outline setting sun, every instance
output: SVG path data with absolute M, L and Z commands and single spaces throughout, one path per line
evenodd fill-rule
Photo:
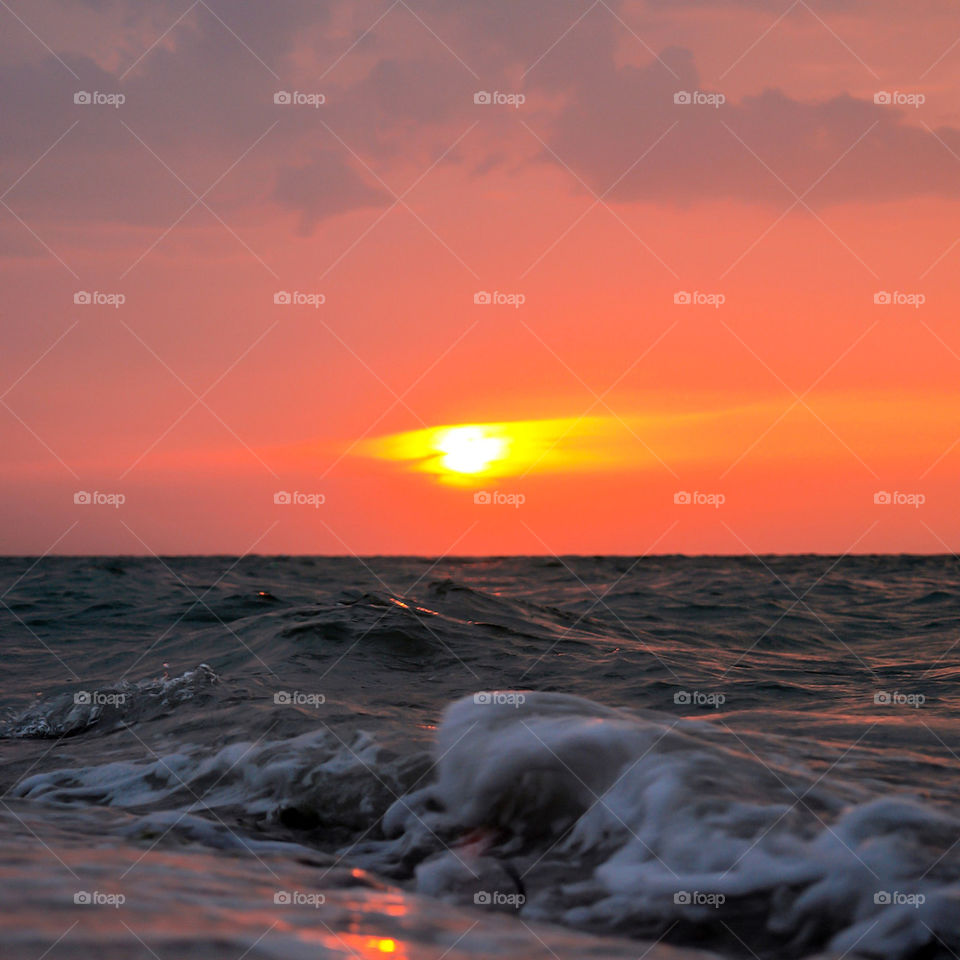
M 503 459 L 507 452 L 509 442 L 502 436 L 494 435 L 482 426 L 464 426 L 451 428 L 440 435 L 436 443 L 437 449 L 444 454 L 440 464 L 446 469 L 461 474 L 476 474 L 484 471 L 495 461 Z
M 357 452 L 377 458 L 408 464 L 412 469 L 431 474 L 444 482 L 461 483 L 476 477 L 521 476 L 533 471 L 575 470 L 607 464 L 613 456 L 609 441 L 616 428 L 608 419 L 583 417 L 577 418 L 444 425 L 380 437 L 356 446 Z

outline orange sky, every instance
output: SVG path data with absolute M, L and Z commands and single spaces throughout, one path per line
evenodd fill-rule
M 781 2 L 524 2 L 274 3 L 174 2 L 11 0 L 0 33 L 0 194 L 2 510 L 2 553 L 547 553 L 946 552 L 960 545 L 955 493 L 960 454 L 960 335 L 955 312 L 960 256 L 960 17 L 951 3 Z M 436 449 L 398 456 L 392 436 L 462 424 L 491 425 L 497 453 L 466 474 L 439 467 Z M 274 103 L 277 91 L 324 95 L 322 105 Z M 122 505 L 74 503 L 77 492 L 123 494 Z M 122 294 L 123 304 L 74 303 L 76 293 Z M 73 102 L 79 92 L 124 96 L 123 104 Z M 323 494 L 309 503 L 274 503 L 277 492 Z M 680 92 L 723 98 L 721 105 L 674 102 Z M 474 103 L 481 90 L 523 103 Z M 274 303 L 285 290 L 323 303 Z M 476 304 L 479 291 L 524 302 Z M 500 493 L 511 502 L 475 503 L 476 492 Z

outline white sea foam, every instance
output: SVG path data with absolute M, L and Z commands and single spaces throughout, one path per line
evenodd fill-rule
M 526 693 L 522 703 L 511 704 L 462 699 L 448 708 L 436 740 L 436 787 L 396 804 L 384 821 L 404 853 L 433 845 L 433 855 L 416 873 L 422 892 L 456 899 L 497 879 L 490 861 L 500 861 L 500 888 L 524 887 L 527 916 L 564 921 L 576 926 L 638 933 L 679 925 L 693 929 L 738 930 L 759 949 L 790 943 L 808 948 L 857 949 L 882 957 L 901 957 L 938 937 L 953 946 L 957 941 L 958 861 L 952 846 L 960 834 L 959 822 L 909 797 L 890 796 L 848 801 L 849 790 L 836 779 L 784 770 L 756 755 L 731 733 L 727 746 L 671 723 L 639 717 L 566 695 Z
M 23 779 L 12 795 L 60 803 L 93 803 L 155 811 L 131 830 L 160 830 L 172 824 L 171 809 L 196 814 L 230 808 L 276 821 L 286 807 L 314 817 L 322 838 L 341 837 L 346 859 L 437 898 L 522 913 L 525 917 L 632 936 L 659 936 L 669 930 L 718 943 L 740 937 L 756 951 L 846 949 L 898 960 L 935 941 L 959 948 L 956 907 L 960 904 L 960 860 L 953 846 L 960 834 L 960 822 L 908 795 L 871 795 L 868 788 L 846 783 L 830 768 L 817 774 L 779 766 L 732 732 L 657 716 L 640 716 L 563 694 L 525 692 L 522 697 L 468 697 L 448 706 L 436 735 L 433 770 L 423 755 L 396 753 L 361 731 L 346 739 L 326 728 L 286 740 L 234 743 L 215 751 L 190 743 L 148 762 L 118 762 L 43 772 Z M 237 849 L 237 836 L 192 817 L 177 824 L 178 836 L 212 847 Z
M 359 830 L 373 825 L 425 762 L 425 757 L 402 757 L 376 743 L 370 736 L 359 731 L 345 740 L 330 730 L 319 730 L 285 740 L 236 742 L 214 751 L 197 744 L 182 744 L 176 753 L 155 756 L 151 761 L 119 761 L 86 767 L 56 769 L 24 778 L 12 792 L 16 797 L 60 803 L 96 803 L 128 808 L 179 809 L 192 812 L 232 808 L 249 815 L 276 815 L 289 806 L 317 814 L 328 827 Z
M 96 689 L 75 690 L 40 699 L 0 728 L 3 736 L 15 738 L 44 738 L 74 735 L 97 725 L 113 725 L 145 720 L 164 711 L 193 699 L 206 688 L 218 683 L 220 678 L 207 664 L 200 664 L 197 668 L 172 677 L 165 676 L 134 682 L 124 680 Z

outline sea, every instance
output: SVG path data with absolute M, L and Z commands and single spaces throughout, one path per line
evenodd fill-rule
M 434 558 L 225 556 L 151 557 L 0 558 L 0 955 L 11 960 L 215 960 L 327 958 L 693 960 L 697 958 L 955 958 L 960 952 L 960 562 L 952 556 L 579 557 Z

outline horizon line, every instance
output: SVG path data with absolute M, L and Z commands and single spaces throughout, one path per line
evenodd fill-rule
M 226 557 L 242 560 L 249 558 L 269 559 L 292 558 L 367 560 L 372 559 L 412 559 L 439 562 L 443 560 L 460 561 L 523 559 L 663 559 L 667 558 L 688 559 L 744 559 L 821 557 L 826 558 L 948 558 L 960 561 L 960 556 L 949 551 L 929 552 L 862 552 L 850 551 L 839 553 L 811 551 L 807 552 L 711 553 L 651 553 L 641 554 L 619 553 L 531 553 L 475 554 L 460 554 L 352 553 L 156 553 L 56 553 L 36 554 L 0 553 L 0 560 L 24 559 L 37 561 L 45 559 L 208 559 Z

